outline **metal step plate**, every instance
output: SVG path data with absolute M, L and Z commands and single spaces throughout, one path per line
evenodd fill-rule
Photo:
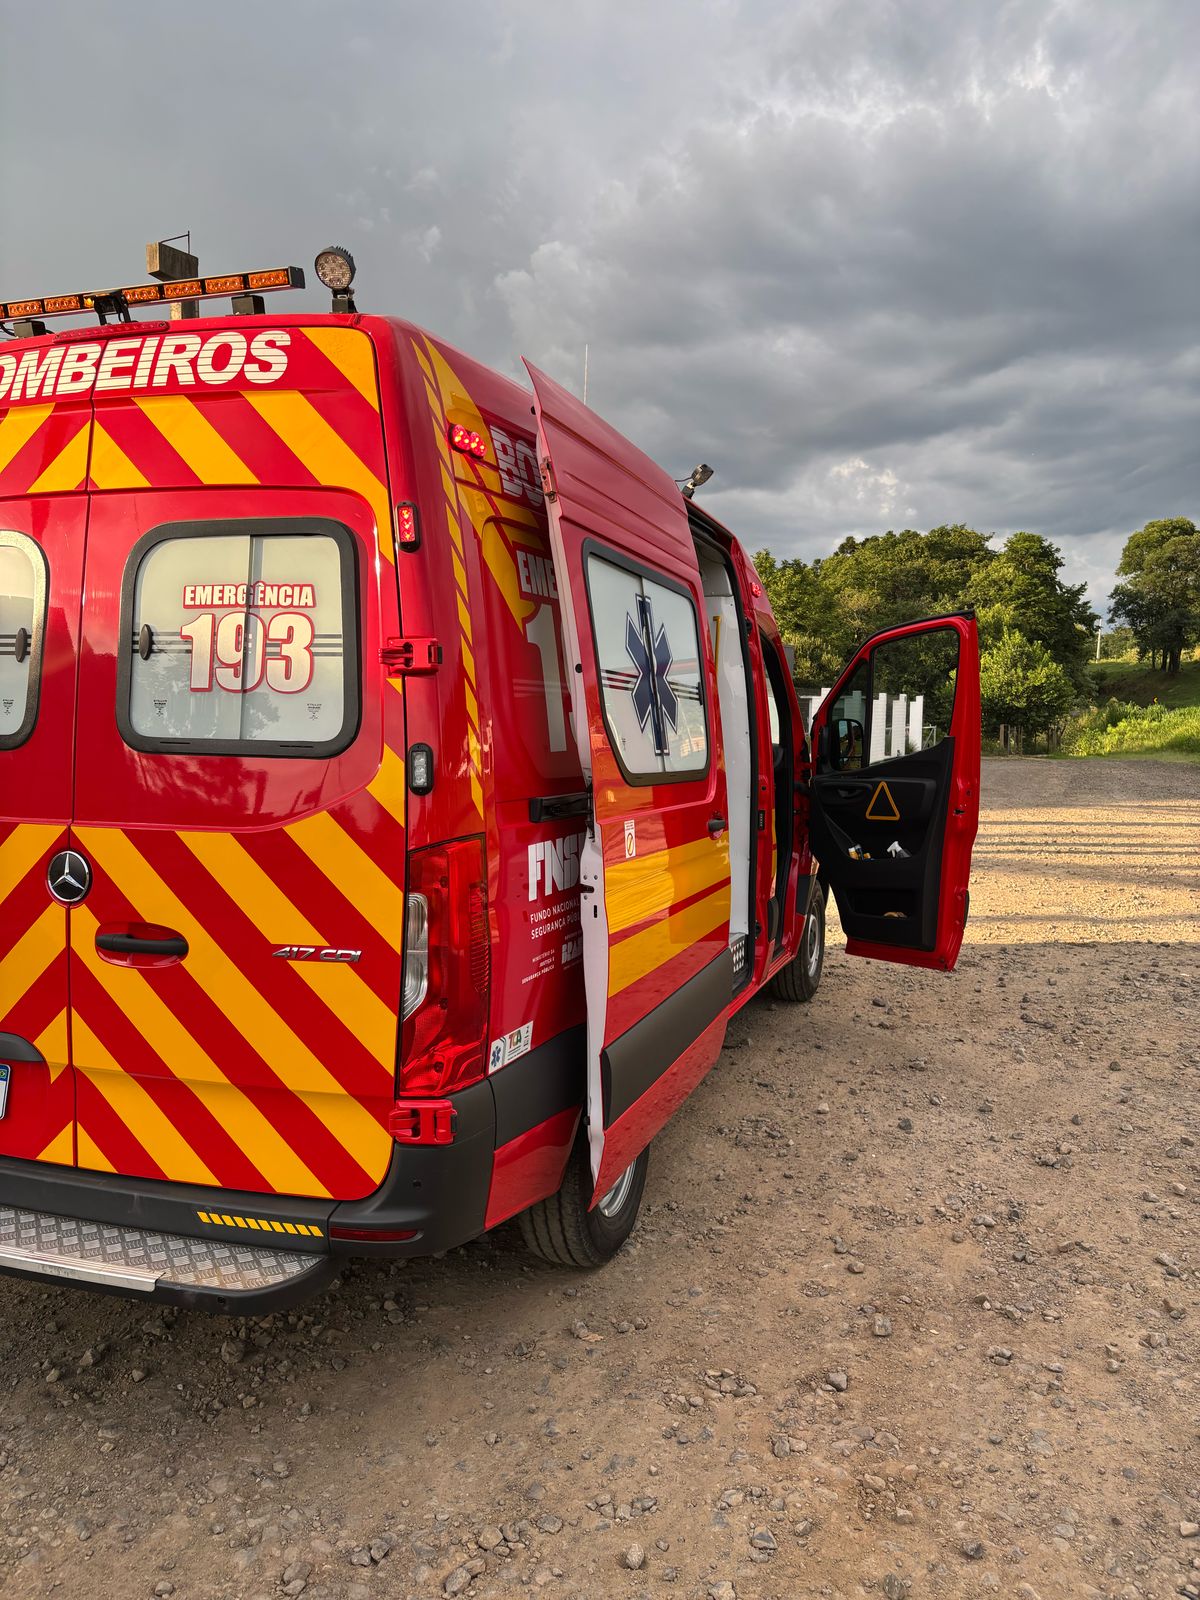
M 0 1205 L 0 1266 L 151 1295 L 157 1288 L 173 1286 L 233 1293 L 258 1292 L 281 1287 L 325 1262 L 327 1257 L 306 1252 L 282 1251 L 214 1239 L 175 1235 Z

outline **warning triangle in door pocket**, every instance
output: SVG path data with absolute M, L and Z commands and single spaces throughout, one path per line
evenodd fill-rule
M 872 796 L 865 813 L 867 820 L 892 821 L 900 821 L 900 813 L 886 781 L 880 781 Z

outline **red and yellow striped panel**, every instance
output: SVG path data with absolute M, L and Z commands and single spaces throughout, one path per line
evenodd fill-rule
M 403 836 L 390 806 L 366 791 L 339 807 L 275 830 L 247 834 L 80 828 L 77 841 L 98 870 L 97 892 L 73 917 L 75 1062 L 78 1069 L 79 1165 L 131 1175 L 276 1193 L 353 1198 L 370 1193 L 385 1174 L 393 1145 L 385 1125 L 394 1097 L 402 891 Z M 98 920 L 113 909 L 97 903 L 102 884 L 111 886 L 128 918 L 169 926 L 188 939 L 188 957 L 175 968 L 148 971 L 105 963 L 94 948 Z M 323 947 L 330 939 L 362 949 L 359 963 L 289 962 L 273 954 L 287 944 Z M 375 786 L 395 806 L 400 757 L 390 752 Z
M 73 401 L 17 406 L 0 413 L 0 496 L 71 493 L 87 486 L 90 436 L 90 405 Z
M 609 940 L 608 1002 L 605 1025 L 606 1043 L 616 1039 L 711 960 L 725 941 L 730 909 L 730 866 L 727 837 L 704 837 L 606 863 L 604 888 Z
M 44 1063 L 11 1062 L 6 1114 L 0 1121 L 0 1154 L 69 1165 L 73 1162 L 74 1091 L 68 1064 L 68 988 L 65 910 L 49 899 L 45 876 L 48 858 L 66 843 L 66 830 L 54 824 L 0 823 L 0 1032 L 11 1032 L 31 1042 L 44 1058 Z
M 316 327 L 294 330 L 288 385 L 167 394 L 97 395 L 93 422 L 91 398 L 14 406 L 0 413 L 0 495 L 57 494 L 88 488 L 103 490 L 212 486 L 343 487 L 361 495 L 374 512 L 381 554 L 394 561 L 392 514 L 383 461 L 378 385 L 371 339 L 359 329 Z
M 479 821 L 482 826 L 484 811 L 478 682 L 469 588 L 462 534 L 462 521 L 447 435 L 448 427 L 446 412 L 434 372 L 435 349 L 426 339 L 423 344 L 414 342 L 414 351 L 424 379 L 434 438 L 439 455 L 442 486 L 442 502 L 439 515 L 443 516 L 450 540 L 461 658 L 463 664 L 468 766 L 472 801 Z

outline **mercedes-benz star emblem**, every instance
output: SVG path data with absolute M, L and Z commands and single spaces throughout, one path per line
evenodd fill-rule
M 69 906 L 81 903 L 90 890 L 92 879 L 91 868 L 86 858 L 77 851 L 68 849 L 57 853 L 50 862 L 47 874 L 47 881 L 50 892 L 59 903 Z

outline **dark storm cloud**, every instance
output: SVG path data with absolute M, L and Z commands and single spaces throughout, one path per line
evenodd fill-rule
M 1194 90 L 1200 11 L 1176 0 L 1032 5 L 981 0 L 861 0 L 857 3 L 468 4 L 455 10 L 395 2 L 208 8 L 209 23 L 181 22 L 174 10 L 110 3 L 8 8 L 0 67 L 3 219 L 0 278 L 13 294 L 137 276 L 144 239 L 191 224 L 210 268 L 311 258 L 315 246 L 337 237 L 359 256 L 362 303 L 412 316 L 513 373 L 520 351 L 577 387 L 589 342 L 592 402 L 677 474 L 704 456 L 720 469 L 707 502 L 752 544 L 815 555 L 846 533 L 959 519 L 1002 532 L 1028 526 L 1060 540 L 1097 597 L 1106 590 L 1123 534 L 1154 515 L 1197 512 L 1200 369 L 1200 120 Z

